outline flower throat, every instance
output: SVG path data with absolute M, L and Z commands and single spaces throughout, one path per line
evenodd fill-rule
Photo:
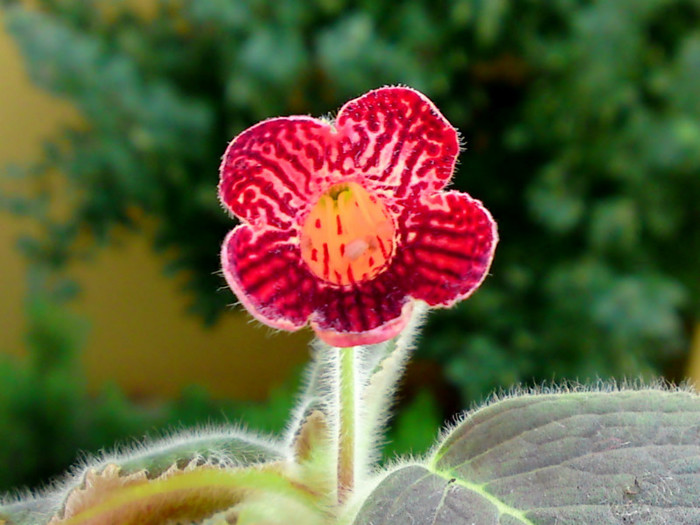
M 313 207 L 303 223 L 301 233 L 301 254 L 303 259 L 315 275 L 333 284 L 342 286 L 372 278 L 385 266 L 393 253 L 395 229 L 389 214 L 383 203 L 357 183 L 350 182 L 335 185 L 322 195 Z

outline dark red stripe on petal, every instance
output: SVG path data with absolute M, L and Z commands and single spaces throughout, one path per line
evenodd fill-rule
M 436 256 L 436 252 L 428 250 L 418 250 L 414 249 L 412 254 L 416 254 L 413 263 L 416 271 L 422 271 L 442 273 L 450 277 L 457 283 L 463 276 L 460 272 L 455 270 L 455 266 L 458 266 L 460 261 L 464 257 L 457 257 L 453 258 Z
M 401 236 L 404 241 L 398 249 L 394 259 L 394 271 L 405 274 L 410 283 L 411 295 L 433 306 L 448 306 L 472 293 L 483 280 L 490 266 L 497 241 L 496 226 L 488 211 L 477 201 L 465 194 L 456 192 L 446 192 L 424 197 L 414 202 L 408 211 L 402 215 Z
M 257 218 L 264 224 L 268 224 L 280 229 L 286 230 L 292 227 L 294 223 L 293 218 L 289 215 L 286 214 L 282 215 L 279 212 L 279 208 L 276 208 L 269 200 L 261 199 L 256 199 L 251 197 L 247 200 L 247 204 L 251 207 L 257 207 L 258 211 Z
M 385 179 L 389 178 L 400 161 L 403 157 L 402 153 L 404 148 L 406 145 L 406 137 L 409 133 L 405 127 L 399 130 L 397 139 L 394 144 L 388 166 L 385 167 L 381 176 Z
M 463 238 L 452 238 L 462 245 L 464 251 L 459 251 L 455 249 L 450 249 L 444 248 L 436 244 L 432 245 L 426 244 L 422 245 L 417 243 L 412 246 L 412 250 L 418 262 L 430 264 L 439 261 L 446 261 L 445 267 L 458 264 L 464 261 L 474 264 L 485 264 L 490 254 L 478 247 Z M 473 255 L 475 253 L 480 255 Z
M 378 317 L 374 311 L 376 308 L 372 294 L 362 294 L 359 289 L 355 289 L 354 297 L 348 296 L 346 298 L 350 308 L 355 307 L 356 320 L 360 326 L 366 327 L 363 331 L 369 331 L 373 325 L 379 325 Z M 358 307 L 358 305 L 362 305 L 362 307 Z
M 417 142 L 405 159 L 405 166 L 401 173 L 400 184 L 396 189 L 397 195 L 401 197 L 406 196 L 410 190 L 417 190 L 422 193 L 426 189 L 426 181 L 422 178 L 420 172 L 416 171 L 416 166 L 419 160 L 424 153 L 425 144 L 422 142 Z M 415 180 L 415 184 L 411 183 Z
M 242 152 L 251 163 L 256 166 L 256 172 L 261 173 L 267 171 L 272 174 L 271 180 L 266 182 L 258 187 L 262 193 L 269 195 L 273 195 L 273 190 L 283 188 L 294 196 L 303 198 L 303 188 L 299 187 L 297 177 L 301 177 L 301 181 L 307 181 L 310 177 L 309 170 L 303 169 L 286 170 L 284 165 L 281 161 L 285 158 L 282 154 L 284 149 L 277 145 L 276 151 L 265 154 L 252 150 L 246 150 Z

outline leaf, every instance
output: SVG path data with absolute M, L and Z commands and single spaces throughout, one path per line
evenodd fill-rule
M 138 451 L 105 460 L 119 464 L 123 473 L 129 474 L 145 470 L 149 478 L 157 477 L 172 466 L 182 468 L 194 461 L 200 464 L 212 464 L 244 466 L 280 460 L 286 456 L 285 448 L 271 440 L 235 429 L 224 429 L 205 433 L 175 437 L 155 443 Z
M 45 523 L 47 519 L 52 513 L 52 508 L 55 503 L 48 498 L 36 497 L 30 497 L 24 500 L 2 505 L 0 505 L 0 525 L 37 525 Z
M 690 392 L 650 389 L 607 392 L 579 392 L 527 395 L 504 400 L 473 412 L 450 433 L 427 464 L 402 466 L 389 473 L 363 503 L 354 525 L 400 523 L 443 525 L 459 523 L 485 525 L 573 525 L 666 524 L 688 525 L 700 523 L 700 396 Z
M 50 521 L 48 525 L 97 525 L 109 523 L 124 525 L 158 525 L 164 523 L 189 523 L 199 521 L 231 508 L 251 497 L 266 494 L 284 500 L 288 499 L 307 509 L 312 514 L 317 511 L 313 495 L 306 489 L 285 476 L 282 466 L 274 464 L 260 467 L 224 469 L 216 467 L 189 467 L 184 470 L 172 468 L 156 479 L 150 479 L 142 472 L 126 476 L 116 465 L 109 465 L 101 472 L 91 470 L 86 473 L 83 484 L 70 492 L 60 512 Z
M 184 516 L 204 516 L 215 511 L 224 510 L 239 502 L 245 489 L 265 488 L 256 486 L 247 487 L 235 486 L 237 480 L 246 480 L 246 474 L 237 474 L 241 467 L 275 469 L 287 454 L 286 449 L 273 441 L 235 429 L 221 429 L 206 432 L 172 437 L 132 451 L 106 457 L 88 467 L 76 477 L 73 486 L 45 498 L 29 498 L 0 507 L 0 525 L 26 525 L 45 524 L 48 518 L 56 513 L 60 504 L 65 500 L 60 516 L 78 516 L 69 523 L 91 523 L 93 519 L 117 516 L 123 519 L 145 520 L 143 507 L 149 505 L 161 506 L 164 512 L 174 512 L 179 504 Z M 226 481 L 226 476 L 231 476 L 228 488 L 217 486 L 219 477 Z M 101 501 L 113 498 L 114 503 L 104 506 Z M 204 474 L 184 474 L 201 470 Z M 191 497 L 193 504 L 187 505 L 187 497 Z M 137 487 L 129 492 L 126 487 Z M 98 507 L 93 518 L 93 507 Z M 86 511 L 90 517 L 81 517 Z M 182 476 L 185 481 L 176 481 Z

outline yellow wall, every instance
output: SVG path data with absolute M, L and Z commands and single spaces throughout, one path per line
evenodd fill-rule
M 696 389 L 700 392 L 700 322 L 695 324 L 695 330 L 693 339 L 691 343 L 691 349 L 687 372 L 687 376 Z
M 229 312 L 214 329 L 206 330 L 197 319 L 185 314 L 186 300 L 178 291 L 178 283 L 161 276 L 162 260 L 151 253 L 145 236 L 123 236 L 121 246 L 103 250 L 95 261 L 70 269 L 83 286 L 83 293 L 73 309 L 89 318 L 91 325 L 84 361 L 91 388 L 96 391 L 107 382 L 119 382 L 130 394 L 141 396 L 174 395 L 185 385 L 193 382 L 205 385 L 217 397 L 256 399 L 264 398 L 269 388 L 283 381 L 294 367 L 307 359 L 308 333 L 278 334 L 250 320 L 249 316 L 241 311 Z M 33 87 L 26 76 L 17 48 L 4 30 L 4 17 L 0 12 L 0 170 L 8 162 L 27 162 L 39 155 L 41 140 L 55 131 L 60 123 L 79 120 L 77 112 L 67 103 L 56 99 Z M 14 246 L 17 235 L 31 226 L 12 216 L 0 214 L 0 352 L 22 353 L 23 315 L 22 307 L 25 273 L 24 263 Z M 216 190 L 217 174 L 212 172 L 212 191 Z

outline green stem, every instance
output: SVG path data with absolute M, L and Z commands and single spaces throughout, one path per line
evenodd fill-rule
M 338 394 L 339 398 L 338 451 L 337 476 L 337 491 L 338 503 L 343 503 L 354 487 L 355 479 L 356 427 L 356 403 L 355 380 L 355 347 L 338 348 L 339 388 Z

